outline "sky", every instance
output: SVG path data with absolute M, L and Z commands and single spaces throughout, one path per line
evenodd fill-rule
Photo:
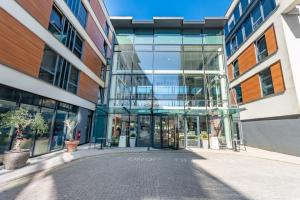
M 153 16 L 164 17 L 184 17 L 185 20 L 201 20 L 205 17 L 220 17 L 224 16 L 232 0 L 104 0 L 106 6 L 110 16 L 133 16 L 134 19 L 139 20 L 148 20 L 153 18 Z

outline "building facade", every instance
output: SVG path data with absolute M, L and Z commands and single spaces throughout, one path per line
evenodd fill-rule
M 0 114 L 19 107 L 27 108 L 31 114 L 41 112 L 49 126 L 49 132 L 38 136 L 35 132 L 26 130 L 22 148 L 31 149 L 31 156 L 40 155 L 63 148 L 66 131 L 64 120 L 68 118 L 75 118 L 78 122 L 76 134 L 82 144 L 89 141 L 96 104 L 103 98 L 105 86 L 106 69 L 112 54 L 114 30 L 111 24 L 106 10 L 102 0 L 1 0 L 0 7 Z M 15 139 L 12 129 L 0 129 L 0 154 L 12 147 Z
M 110 17 L 116 32 L 116 41 L 112 65 L 109 71 L 111 77 L 109 86 L 110 90 L 106 106 L 98 107 L 98 113 L 103 116 L 99 122 L 107 120 L 106 127 L 102 131 L 111 143 L 120 146 L 127 146 L 128 142 L 122 140 L 122 136 L 128 140 L 130 136 L 136 136 L 136 147 L 172 148 L 199 147 L 203 145 L 203 138 L 208 134 L 210 140 L 216 139 L 225 147 L 231 148 L 232 128 L 232 114 L 237 111 L 229 107 L 229 94 L 225 68 L 223 27 L 226 22 L 225 18 L 209 18 L 202 21 L 186 21 L 181 18 L 162 18 L 156 17 L 149 21 L 136 21 L 129 17 Z
M 226 15 L 228 22 L 225 26 L 225 34 L 228 76 L 230 81 L 231 98 L 231 103 L 239 106 L 242 111 L 240 114 L 244 139 L 246 145 L 263 149 L 300 156 L 300 147 L 297 141 L 300 141 L 299 96 L 300 88 L 298 76 L 299 72 L 299 32 L 300 28 L 299 17 L 299 1 L 295 0 L 234 0 L 231 5 Z

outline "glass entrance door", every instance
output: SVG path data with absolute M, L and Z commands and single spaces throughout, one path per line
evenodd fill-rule
M 138 129 L 137 146 L 140 147 L 147 147 L 151 145 L 150 141 L 151 131 L 151 116 L 149 115 L 141 115 L 139 116 L 138 117 Z
M 153 142 L 153 147 L 156 148 L 177 148 L 176 145 L 176 134 L 178 135 L 177 131 L 176 130 L 176 123 L 177 117 L 173 116 L 155 116 L 153 117 L 154 121 L 154 125 Z M 178 137 L 177 135 L 177 139 L 178 141 Z

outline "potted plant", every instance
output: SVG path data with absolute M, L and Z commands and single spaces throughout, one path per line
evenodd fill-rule
M 9 128 L 13 127 L 15 130 L 15 135 L 16 141 L 11 151 L 7 151 L 4 153 L 3 162 L 5 168 L 10 170 L 20 168 L 26 165 L 27 160 L 29 159 L 30 153 L 30 149 L 22 149 L 21 146 L 24 139 L 24 130 L 28 127 L 30 127 L 32 131 L 36 131 L 37 134 L 42 134 L 48 131 L 48 126 L 41 114 L 42 113 L 38 113 L 34 116 L 29 113 L 27 109 L 21 108 L 17 108 L 19 109 L 9 111 L 5 113 L 0 115 L 1 121 L 0 128 Z
M 65 123 L 67 129 L 67 133 L 66 135 L 67 137 L 65 143 L 66 147 L 68 152 L 72 152 L 77 150 L 77 146 L 78 146 L 80 142 L 79 140 L 75 140 L 74 133 L 74 131 L 77 125 L 77 122 L 74 120 L 70 119 L 66 119 L 64 122 L 64 125 Z
M 205 131 L 201 132 L 201 136 L 202 146 L 204 149 L 208 149 L 208 136 L 207 132 L 203 132 Z
M 135 133 L 131 133 L 130 136 L 130 147 L 135 147 L 136 143 L 136 134 Z

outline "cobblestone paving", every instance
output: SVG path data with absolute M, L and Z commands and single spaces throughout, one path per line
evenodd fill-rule
M 89 158 L 73 162 L 51 171 L 37 174 L 23 180 L 14 181 L 5 188 L 0 189 L 0 200 L 7 200 L 13 199 L 22 200 L 54 200 L 58 199 L 99 200 L 173 200 L 220 199 L 224 200 L 245 199 L 289 199 L 297 199 L 298 188 L 291 188 L 291 196 L 285 196 L 290 193 L 280 193 L 279 190 L 273 192 L 279 196 L 274 195 L 269 196 L 264 193 L 272 193 L 272 185 L 277 185 L 269 175 L 265 176 L 259 173 L 250 173 L 248 178 L 246 175 L 248 170 L 260 170 L 247 165 L 258 163 L 262 170 L 269 165 L 273 165 L 277 169 L 290 170 L 291 174 L 283 176 L 278 183 L 284 184 L 285 180 L 290 180 L 299 174 L 300 166 L 266 160 L 251 158 L 245 158 L 238 156 L 213 154 L 213 153 L 201 155 L 183 151 L 154 151 L 147 153 L 121 153 Z M 259 187 L 255 188 L 255 184 L 261 182 L 270 184 L 265 187 Z M 291 181 L 299 188 L 300 180 L 300 176 Z M 216 174 L 212 174 L 215 170 L 219 170 Z M 244 178 L 251 180 L 243 181 Z M 240 181 L 239 176 L 243 178 Z M 289 188 L 294 185 L 288 185 Z M 254 187 L 253 191 L 250 189 Z

